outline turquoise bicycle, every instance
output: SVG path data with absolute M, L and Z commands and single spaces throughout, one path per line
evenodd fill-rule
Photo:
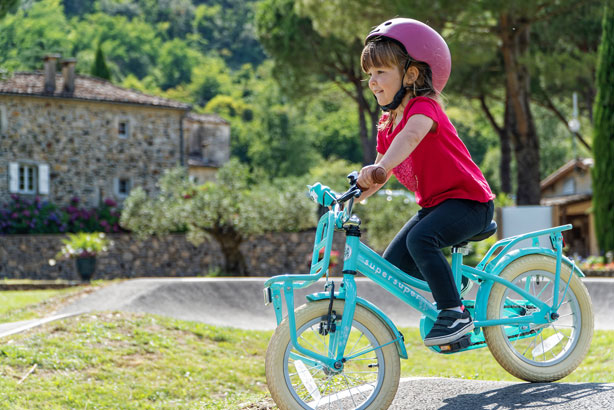
M 357 295 L 355 275 L 361 273 L 422 314 L 420 332 L 423 338 L 430 330 L 438 314 L 436 306 L 415 290 L 430 291 L 427 283 L 410 276 L 391 264 L 360 241 L 360 220 L 352 214 L 354 199 L 362 193 L 356 185 L 357 173 L 351 173 L 349 191 L 339 195 L 318 183 L 309 188 L 311 198 L 329 210 L 317 223 L 310 274 L 274 276 L 265 282 L 265 304 L 273 304 L 278 325 L 270 341 L 266 355 L 266 379 L 271 394 L 280 409 L 387 409 L 396 394 L 400 376 L 400 358 L 408 359 L 403 336 L 392 321 L 375 305 Z M 463 259 L 468 241 L 480 241 L 494 234 L 497 228 L 494 221 L 489 228 L 465 242 L 452 247 L 452 271 L 460 290 L 463 276 L 478 288 L 475 300 L 462 299 L 474 319 L 475 330 L 452 344 L 428 348 L 443 354 L 457 353 L 487 346 L 500 365 L 512 375 L 529 382 L 547 382 L 560 379 L 571 373 L 581 362 L 589 349 L 593 332 L 593 315 L 590 297 L 580 278 L 584 276 L 578 267 L 563 254 L 563 231 L 571 229 L 570 224 L 503 239 L 495 243 L 476 267 L 464 266 Z M 342 281 L 338 286 L 327 276 L 334 231 L 345 231 L 346 237 Z M 325 275 L 326 279 L 325 291 L 307 295 L 307 303 L 295 309 L 294 290 L 312 285 Z M 550 239 L 551 247 L 542 247 L 538 239 L 543 236 Z M 532 246 L 517 248 L 517 243 L 529 239 Z M 282 293 L 285 300 L 286 314 L 284 319 Z

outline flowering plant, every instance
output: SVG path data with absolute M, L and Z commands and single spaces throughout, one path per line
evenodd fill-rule
M 330 253 L 330 257 L 329 266 L 331 268 L 335 267 L 338 263 L 339 252 L 334 250 L 333 249 Z M 325 248 L 321 248 L 319 252 L 319 257 L 321 260 L 324 256 Z
M 55 257 L 65 259 L 73 258 L 94 257 L 99 254 L 106 252 L 111 244 L 111 242 L 106 238 L 104 233 L 97 232 L 91 233 L 80 232 L 75 234 L 68 234 L 68 238 L 62 240 L 63 246 Z

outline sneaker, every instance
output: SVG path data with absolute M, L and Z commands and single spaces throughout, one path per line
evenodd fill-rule
M 462 298 L 473 286 L 473 281 L 469 280 L 465 275 L 464 277 L 463 275 L 461 284 L 460 297 Z
M 453 342 L 474 329 L 474 324 L 468 311 L 465 309 L 462 313 L 451 310 L 441 310 L 431 330 L 424 339 L 425 346 L 435 346 L 447 344 Z

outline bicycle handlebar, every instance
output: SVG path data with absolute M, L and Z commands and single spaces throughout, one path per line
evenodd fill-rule
M 378 184 L 382 184 L 386 182 L 387 177 L 387 173 L 383 166 L 379 166 L 376 168 L 372 169 L 371 174 L 372 181 Z

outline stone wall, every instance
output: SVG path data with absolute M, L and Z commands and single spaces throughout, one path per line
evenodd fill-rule
M 45 164 L 49 166 L 49 194 L 43 198 L 58 204 L 66 204 L 74 195 L 81 198 L 90 206 L 98 205 L 102 199 L 113 198 L 120 200 L 115 191 L 118 178 L 130 180 L 132 186 L 141 186 L 148 191 L 155 191 L 155 184 L 163 171 L 180 163 L 180 123 L 183 114 L 181 110 L 145 106 L 53 98 L 0 95 L 0 106 L 6 114 L 6 124 L 0 132 L 0 204 L 9 200 L 9 163 L 18 161 L 38 166 Z M 118 122 L 127 122 L 129 131 L 125 139 L 118 134 Z
M 186 240 L 185 235 L 178 234 L 138 241 L 130 234 L 108 235 L 114 244 L 111 251 L 97 260 L 97 269 L 94 279 L 102 279 L 171 276 L 169 277 L 202 276 L 218 271 L 223 264 L 223 256 L 217 243 L 212 240 L 196 247 Z M 57 261 L 53 266 L 49 263 L 60 249 L 64 235 L 12 235 L 0 236 L 0 278 L 22 278 L 52 280 L 56 279 L 75 280 L 79 279 L 73 261 Z M 254 236 L 243 243 L 241 249 L 245 257 L 250 276 L 269 276 L 288 273 L 309 273 L 315 230 L 296 233 L 277 233 Z M 344 240 L 343 234 L 336 234 L 333 249 L 339 252 L 338 262 L 342 264 Z M 335 266 L 330 272 L 339 273 L 341 266 Z

